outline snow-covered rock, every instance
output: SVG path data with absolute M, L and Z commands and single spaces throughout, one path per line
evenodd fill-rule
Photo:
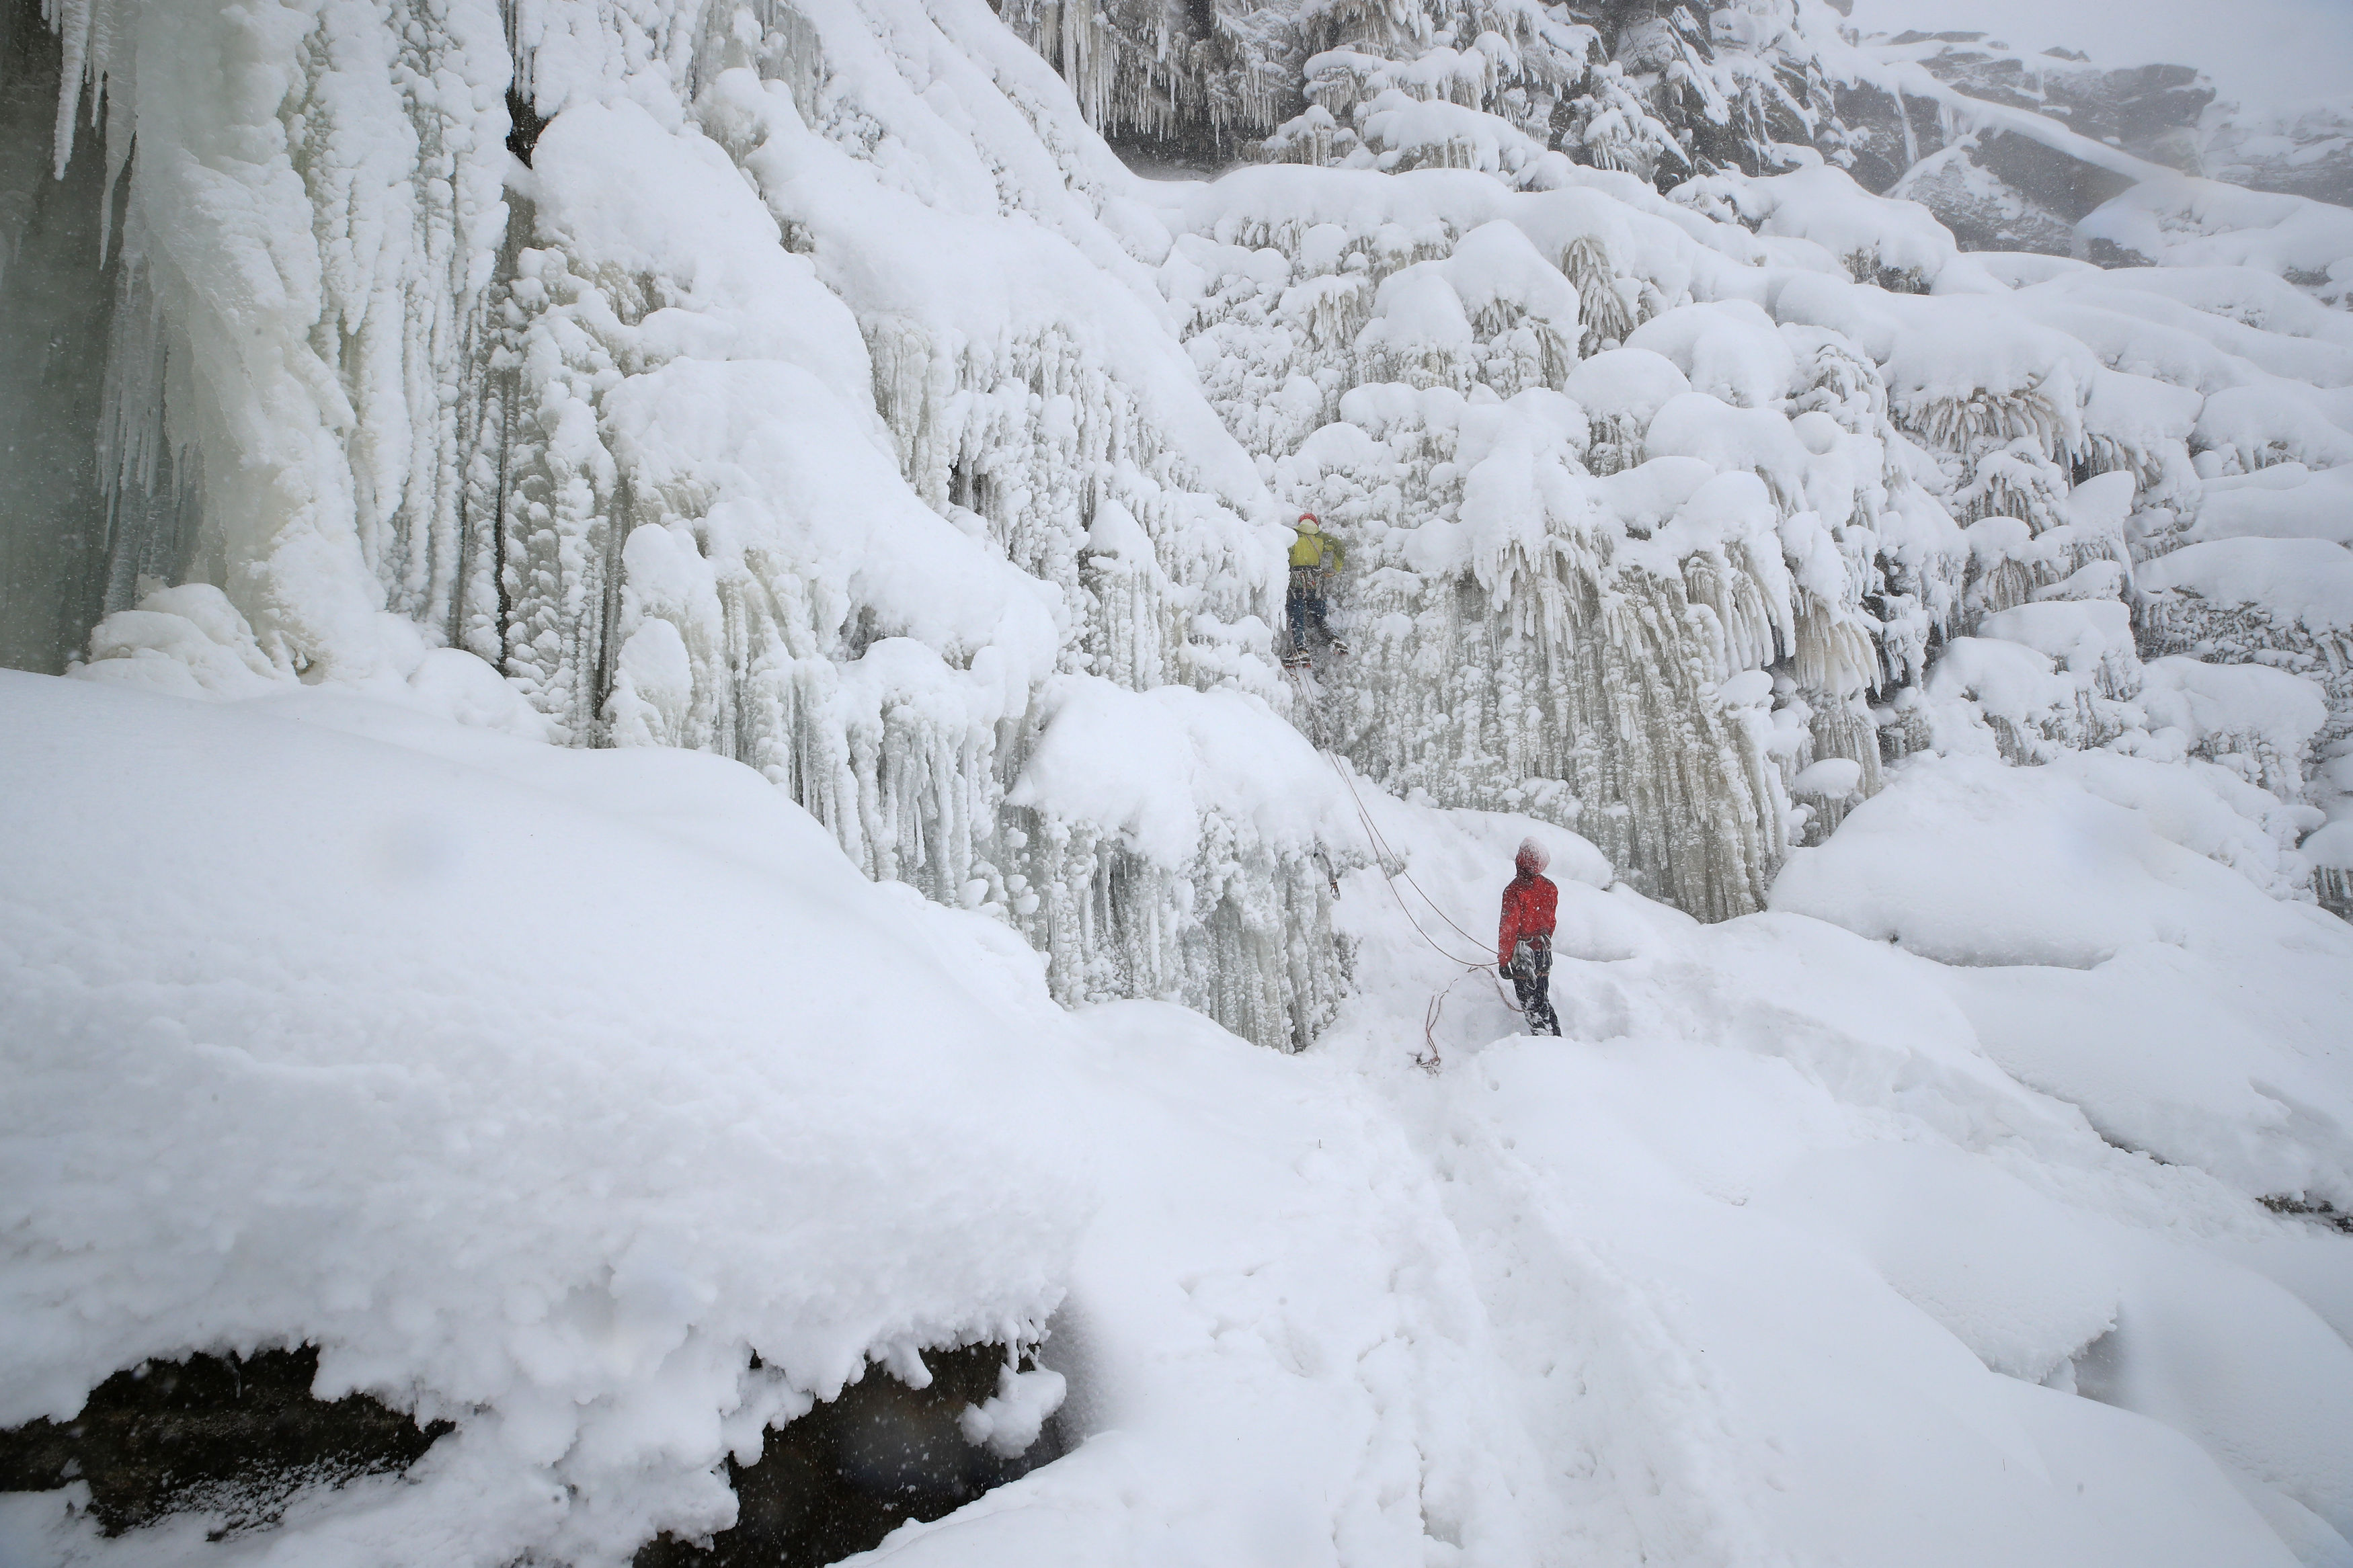
M 2353 1204 L 2344 1010 L 2353 877 L 2353 619 L 2338 476 L 2353 471 L 2353 233 L 2343 209 L 2171 172 L 2107 120 L 2196 87 L 2048 68 L 2082 124 L 1927 40 L 1856 41 L 1814 0 L 1718 7 L 1050 4 L 183 5 L 76 0 L 0 103 L 6 657 L 77 679 L 10 676 L 3 1053 L 36 1091 L 6 1102 L 5 1419 L 55 1414 L 149 1355 L 311 1342 L 322 1382 L 458 1424 L 406 1480 L 312 1491 L 274 1532 L 206 1542 L 202 1518 L 104 1543 L 65 1493 L 0 1503 L 0 1542 L 34 1561 L 619 1562 L 664 1529 L 681 1551 L 732 1517 L 724 1460 L 877 1359 L 919 1380 L 923 1347 L 1046 1341 L 957 1418 L 965 1443 L 1002 1453 L 1058 1421 L 1072 1453 L 880 1549 L 912 1561 L 2285 1563 L 2345 1561 L 2353 1287 L 2328 1217 Z M 1504 868 L 1529 836 L 1555 855 L 1562 1041 L 1528 1042 L 1485 965 Z M 1309 510 L 1343 542 L 1331 648 L 1283 669 L 1285 522 Z M 1099 134 L 1161 156 L 1253 162 L 1215 181 L 1139 178 Z

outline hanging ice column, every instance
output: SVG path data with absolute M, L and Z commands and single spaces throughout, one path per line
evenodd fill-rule
M 574 103 L 538 139 L 506 321 L 524 398 L 505 458 L 504 634 L 486 647 L 581 740 L 702 746 L 752 763 L 830 826 L 866 870 L 1007 918 L 1046 951 L 1056 993 L 1071 1001 L 1144 994 L 1184 999 L 1265 1044 L 1303 1042 L 1328 1013 L 1341 979 L 1318 844 L 1206 794 L 1196 830 L 1176 846 L 1030 768 L 1032 755 L 1089 746 L 1101 708 L 1070 700 L 1068 680 L 1140 689 L 1173 681 L 1273 690 L 1264 644 L 1280 552 L 1273 531 L 1240 515 L 1266 504 L 1256 475 L 1207 408 L 1173 342 L 1091 211 L 1067 190 L 1003 189 L 1022 167 L 934 169 L 919 196 L 871 158 L 871 110 L 910 114 L 896 58 L 854 16 L 767 30 L 739 21 L 733 55 L 786 79 L 765 80 L 720 50 L 691 123 L 673 132 L 631 104 Z M 1036 149 L 1035 133 L 976 68 L 965 88 Z M 931 126 L 900 124 L 948 160 Z
M 87 248 L 66 260 L 113 297 L 102 321 L 76 324 L 83 384 L 104 378 L 96 420 L 86 422 L 87 384 L 62 398 L 79 422 L 57 434 L 58 459 L 93 469 L 106 567 L 87 607 L 128 608 L 142 578 L 203 577 L 227 589 L 283 668 L 355 674 L 415 658 L 418 637 L 376 620 L 385 604 L 446 632 L 459 549 L 463 418 L 480 362 L 472 332 L 498 222 L 504 55 L 491 6 L 188 9 L 80 0 L 47 8 L 59 38 L 53 135 L 15 142 L 69 177 L 58 192 L 89 197 Z
M 1294 13 L 1283 0 L 1227 0 L 1180 5 L 1162 0 L 1008 0 L 997 8 L 1005 23 L 1058 70 L 1076 95 L 1088 123 L 1110 137 L 1131 136 L 1151 142 L 1232 145 L 1240 139 L 1262 134 L 1298 104 L 1297 68 L 1302 58 Z
M 66 18 L 110 88 L 116 153 L 136 144 L 122 248 L 153 303 L 118 405 L 128 450 L 171 453 L 211 477 L 200 561 L 229 596 L 200 584 L 155 596 L 92 639 L 93 674 L 237 695 L 281 680 L 479 677 L 500 703 L 519 688 L 573 742 L 695 745 L 746 760 L 827 821 L 862 868 L 1013 921 L 1048 951 L 1066 1000 L 1142 993 L 1188 1000 L 1266 1044 L 1298 1044 L 1328 1012 L 1340 974 L 1314 835 L 1211 800 L 1181 854 L 1045 787 L 1006 804 L 1033 752 L 1084 737 L 1070 702 L 1042 700 L 1051 677 L 1274 689 L 1265 643 L 1280 554 L 1258 477 L 1202 402 L 1121 235 L 1139 221 L 1112 162 L 1041 65 L 1000 28 L 950 41 L 922 7 L 828 10 L 823 18 L 700 6 L 579 14 L 526 5 L 427 16 L 396 28 L 335 6 L 259 38 L 229 11 L 194 45 L 254 55 L 253 72 L 137 73 L 153 9 Z M 227 137 L 258 225 L 240 228 L 236 204 L 191 214 L 184 181 Z M 542 132 L 517 127 L 529 170 L 510 160 L 500 101 L 514 75 Z M 902 254 L 965 265 L 959 279 L 892 273 Z M 261 300 L 214 284 L 230 274 L 264 288 Z M 784 82 L 810 100 L 816 129 L 800 121 Z M 973 268 L 1021 287 L 976 291 Z M 922 94 L 898 73 L 929 59 Z
M 1704 918 L 1723 919 L 1757 907 L 1786 848 L 1788 804 L 1774 752 L 1799 763 L 1808 731 L 1772 721 L 1773 679 L 1763 670 L 1796 634 L 1771 499 L 1755 477 L 1674 459 L 1598 479 L 1579 468 L 1583 413 L 1559 395 L 1531 390 L 1504 404 L 1470 402 L 1449 391 L 1374 385 L 1343 398 L 1344 423 L 1325 428 L 1283 466 L 1282 479 L 1311 494 L 1362 543 L 1352 567 L 1352 657 L 1333 670 L 1329 713 L 1343 749 L 1392 790 L 1422 789 L 1445 804 L 1524 811 L 1566 824 L 1593 839 L 1637 883 Z
M 1695 287 L 1756 281 L 1672 227 L 1584 190 L 1515 196 L 1473 176 L 1269 173 L 1231 178 L 1163 270 L 1171 293 L 1193 310 L 1192 346 L 1221 412 L 1274 463 L 1277 492 L 1337 523 L 1352 550 L 1345 598 L 1354 654 L 1322 673 L 1328 733 L 1374 778 L 1453 805 L 1531 811 L 1586 833 L 1640 886 L 1710 919 L 1756 909 L 1793 837 L 1817 837 L 1879 784 L 1881 728 L 1866 700 L 1876 688 L 1915 679 L 1957 591 L 1960 538 L 1944 511 L 1912 481 L 1876 365 L 1837 332 L 1781 330 L 1753 304 L 1688 304 Z

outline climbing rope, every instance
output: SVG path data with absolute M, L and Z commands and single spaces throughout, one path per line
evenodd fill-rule
M 1429 947 L 1464 971 L 1432 996 L 1425 1013 L 1425 1052 L 1415 1055 L 1414 1063 L 1435 1076 L 1443 1063 L 1434 1035 L 1446 999 L 1465 978 L 1486 974 L 1504 1005 L 1516 1016 L 1525 1011 L 1504 989 L 1495 965 L 1481 961 L 1465 960 L 1435 939 L 1409 907 L 1396 886 L 1399 876 L 1419 895 L 1433 914 L 1457 935 L 1484 949 L 1481 940 L 1464 928 L 1413 878 L 1402 857 L 1388 843 L 1349 773 L 1322 738 L 1319 710 L 1297 668 L 1286 665 L 1285 671 L 1308 715 L 1310 738 L 1347 790 L 1375 857 L 1375 865 L 1409 924 Z M 1336 896 L 1337 881 L 1326 863 L 1326 873 Z M 1394 874 L 1388 868 L 1392 862 L 1398 868 Z
M 1445 923 L 1471 941 L 1478 941 L 1450 918 L 1404 868 L 1403 858 L 1395 854 L 1379 833 L 1347 773 L 1329 751 L 1323 752 L 1356 802 L 1359 819 L 1375 850 L 1376 864 L 1405 918 L 1425 942 L 1442 956 L 1472 972 L 1493 967 L 1479 960 L 1467 960 L 1449 951 L 1417 920 L 1396 887 L 1397 878 L 1402 875 Z M 1399 867 L 1398 873 L 1390 873 L 1388 866 L 1393 859 Z
M 1423 889 L 1406 867 L 1404 857 L 1394 851 L 1379 830 L 1347 773 L 1341 768 L 1329 751 L 1324 753 L 1349 791 L 1356 804 L 1359 817 L 1384 867 L 1392 859 L 1398 864 L 1398 874 L 1420 895 L 1433 912 L 1460 936 L 1483 947 L 1481 939 L 1452 920 L 1439 902 Z

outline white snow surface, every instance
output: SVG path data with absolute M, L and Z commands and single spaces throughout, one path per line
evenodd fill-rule
M 1092 1202 L 1082 1155 L 1039 1144 L 1036 1125 L 1075 1124 L 1067 1028 L 1039 990 L 1037 959 L 1006 932 L 860 877 L 809 819 L 739 765 L 677 750 L 573 754 L 352 697 L 300 692 L 226 709 L 7 674 L 10 898 L 6 906 L 8 1347 L 0 1422 L 69 1415 L 106 1370 L 204 1343 L 248 1346 L 307 1336 L 322 1346 L 321 1390 L 387 1386 L 425 1417 L 483 1408 L 422 1490 L 396 1489 L 329 1531 L 411 1534 L 413 1552 L 500 1563 L 531 1548 L 593 1558 L 664 1517 L 705 1529 L 733 1502 L 708 1471 L 723 1450 L 860 1373 L 866 1354 L 1018 1334 L 1054 1310 Z
M 2283 1190 L 2353 1201 L 2353 1088 L 2339 1035 L 2353 938 L 2046 770 L 1922 762 L 1786 874 L 1777 900 L 1855 927 L 1776 912 L 1711 927 L 1634 895 L 1574 836 L 1523 819 L 1366 803 L 1408 884 L 1354 871 L 1339 900 L 1362 987 L 1314 1053 L 1270 1054 L 1164 1003 L 1055 1009 L 1035 958 L 997 924 L 860 878 L 811 820 L 737 764 L 674 752 L 566 752 L 366 698 L 296 690 L 227 706 L 14 674 L 4 679 L 8 1038 L 5 1419 L 67 1415 L 109 1369 L 195 1348 L 318 1342 L 322 1394 L 355 1387 L 459 1425 L 405 1485 L 366 1483 L 311 1500 L 273 1533 L 205 1544 L 199 1518 L 103 1542 L 38 1498 L 0 1510 L 22 1561 L 388 1563 L 617 1562 L 655 1529 L 716 1529 L 733 1508 L 712 1467 L 861 1367 L 930 1345 L 1047 1332 L 1077 1451 L 879 1552 L 907 1563 L 1736 1561 L 1766 1542 L 1790 1562 L 2286 1563 L 2278 1521 L 2342 1533 L 2353 1277 L 2340 1241 L 2250 1201 Z M 1554 848 L 1564 1041 L 1518 1039 L 1491 979 L 1466 977 L 1414 931 L 1489 907 L 1528 832 Z M 1989 838 L 1957 808 L 1891 837 L 1890 816 L 1957 784 L 2020 819 Z M 2114 846 L 2062 877 L 2035 831 L 2054 812 L 2097 822 Z M 1439 1071 L 1419 1070 L 1421 1001 L 1437 990 Z M 1009 1394 L 967 1425 L 1024 1418 Z
M 0 1563 L 369 1567 L 620 1563 L 661 1530 L 695 1539 L 734 1519 L 723 1461 L 857 1376 L 921 1377 L 925 1350 L 1043 1342 L 961 1426 L 1000 1454 L 1057 1420 L 1071 1451 L 866 1559 L 944 1565 L 2353 1564 L 2353 213 L 2185 178 L 1827 41 L 1820 66 L 2046 142 L 2134 183 L 2082 226 L 2153 266 L 1968 256 L 1928 214 L 1791 149 L 1790 173 L 1653 185 L 1549 149 L 1496 111 L 1583 37 L 1527 5 L 1359 18 L 1409 57 L 1317 56 L 1319 91 L 1364 90 L 1344 166 L 1320 102 L 1267 145 L 1301 163 L 1145 182 L 1093 132 L 1114 77 L 1058 6 L 1070 84 L 977 0 L 597 6 L 67 0 L 64 129 L 102 86 L 126 267 L 100 456 L 131 486 L 166 446 L 203 521 L 185 583 L 142 582 L 62 679 L 0 672 L 0 1425 L 70 1415 L 108 1373 L 157 1356 L 315 1343 L 322 1396 L 358 1389 L 455 1427 L 410 1474 L 305 1493 L 275 1528 L 211 1540 L 202 1513 L 106 1540 L 68 1492 L 0 1499 Z M 1560 889 L 1556 1038 L 1531 1038 L 1484 963 L 1514 848 L 1535 837 Z M 1333 613 L 1354 652 L 1278 670 L 1286 520 L 1314 509 L 1348 549 Z M 1837 38 L 1819 0 L 1746 0 L 1714 12 L 1715 92 L 1790 27 Z M 1649 135 L 1632 81 L 1610 76 L 1587 147 Z M 502 145 L 511 79 L 547 120 L 527 166 Z

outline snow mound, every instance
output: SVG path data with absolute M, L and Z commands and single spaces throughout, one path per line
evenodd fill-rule
M 2353 930 L 2306 904 L 2274 901 L 2245 877 L 2159 834 L 2152 817 L 2099 797 L 2056 768 L 2015 769 L 1959 758 L 1916 761 L 1883 794 L 1855 810 L 1831 842 L 1794 855 L 1774 887 L 1774 909 L 1807 913 L 1956 967 L 1950 982 L 1994 1058 L 2026 1082 L 2073 1102 L 2116 1142 L 2211 1171 L 2252 1194 L 2305 1194 L 2344 1206 L 2353 1203 L 2353 1058 L 2337 1019 L 2353 997 Z M 2195 833 L 2197 817 L 2182 815 L 2176 832 Z
M 2152 591 L 2185 591 L 2218 608 L 2247 607 L 2316 635 L 2353 630 L 2353 551 L 2321 539 L 2234 538 L 2191 544 L 2150 562 L 2144 569 L 2144 584 Z
M 2315 474 L 2299 462 L 2269 466 L 2253 474 L 2208 479 L 2196 523 L 2187 536 L 2190 542 L 2244 537 L 2321 539 L 2353 546 L 2353 468 L 2339 468 Z
M 417 1485 L 377 1500 L 379 1531 L 464 1542 L 463 1560 L 494 1563 L 537 1546 L 579 1563 L 615 1562 L 659 1528 L 696 1536 L 731 1521 L 734 1504 L 714 1466 L 883 1356 L 905 1366 L 922 1347 L 1036 1336 L 1062 1298 L 1091 1199 L 1082 1154 L 1034 1139 L 1036 1125 L 1076 1122 L 1068 1032 L 1040 989 L 1038 962 L 1000 929 L 860 878 L 820 827 L 743 767 L 682 751 L 567 753 L 356 700 L 297 693 L 283 709 L 205 705 L 12 673 L 0 676 L 7 730 L 0 968 L 15 1084 L 5 1108 L 8 1351 L 0 1364 L 0 1422 L 67 1417 L 110 1371 L 195 1350 L 315 1342 L 322 1395 L 364 1388 L 419 1416 L 459 1419 Z

